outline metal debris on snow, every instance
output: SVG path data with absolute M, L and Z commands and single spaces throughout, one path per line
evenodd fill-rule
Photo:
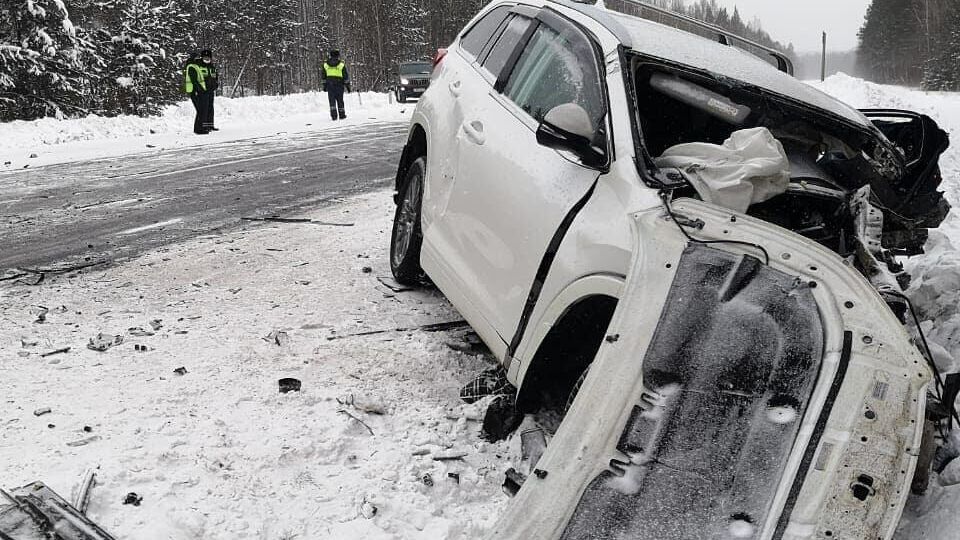
M 274 343 L 278 346 L 284 346 L 290 342 L 290 338 L 286 331 L 279 330 L 274 330 L 263 338 L 265 341 Z
M 99 333 L 98 335 L 90 339 L 89 343 L 87 344 L 87 348 L 94 351 L 103 352 L 116 345 L 122 344 L 124 340 L 123 335 L 110 335 Z

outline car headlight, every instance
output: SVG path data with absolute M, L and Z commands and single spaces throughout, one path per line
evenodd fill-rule
M 407 85 L 410 83 L 409 79 L 403 78 L 402 77 L 400 81 L 402 85 Z

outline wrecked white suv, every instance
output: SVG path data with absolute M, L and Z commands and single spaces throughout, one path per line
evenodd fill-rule
M 431 84 L 415 110 L 397 176 L 397 209 L 391 244 L 391 266 L 398 281 L 415 284 L 426 276 L 449 298 L 505 366 L 521 412 L 574 400 L 548 448 L 496 527 L 492 538 L 793 539 L 886 539 L 893 535 L 920 455 L 932 372 L 911 334 L 909 301 L 901 293 L 908 279 L 895 257 L 920 253 L 929 228 L 938 226 L 949 209 L 939 192 L 938 158 L 949 142 L 930 118 L 903 111 L 858 111 L 792 78 L 782 56 L 777 67 L 734 46 L 726 35 L 714 40 L 605 9 L 566 1 L 494 1 L 470 23 L 435 67 Z

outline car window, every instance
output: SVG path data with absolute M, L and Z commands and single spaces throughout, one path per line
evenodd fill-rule
M 511 54 L 515 49 L 530 25 L 532 19 L 519 15 L 515 15 L 509 22 L 503 31 L 483 62 L 483 67 L 497 78 L 506 64 Z
M 401 75 L 429 75 L 432 71 L 432 63 L 411 63 L 409 64 L 401 64 L 399 70 Z
M 600 129 L 605 112 L 600 79 L 589 43 L 581 43 L 581 40 L 565 36 L 545 24 L 541 24 L 534 33 L 518 60 L 508 80 L 503 92 L 506 96 L 539 122 L 553 108 L 564 103 L 577 103 L 588 112 L 595 129 Z
M 462 37 L 460 43 L 461 47 L 475 57 L 477 57 L 494 33 L 509 14 L 510 6 L 501 6 L 494 9 L 486 15 L 470 28 Z

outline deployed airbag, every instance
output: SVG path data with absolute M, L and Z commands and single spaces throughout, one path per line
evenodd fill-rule
M 736 131 L 721 145 L 705 143 L 685 143 L 668 148 L 655 162 L 658 167 L 679 169 L 684 174 L 704 201 L 743 213 L 753 204 L 765 201 L 785 192 L 790 182 L 790 163 L 782 145 L 767 128 L 760 127 Z

